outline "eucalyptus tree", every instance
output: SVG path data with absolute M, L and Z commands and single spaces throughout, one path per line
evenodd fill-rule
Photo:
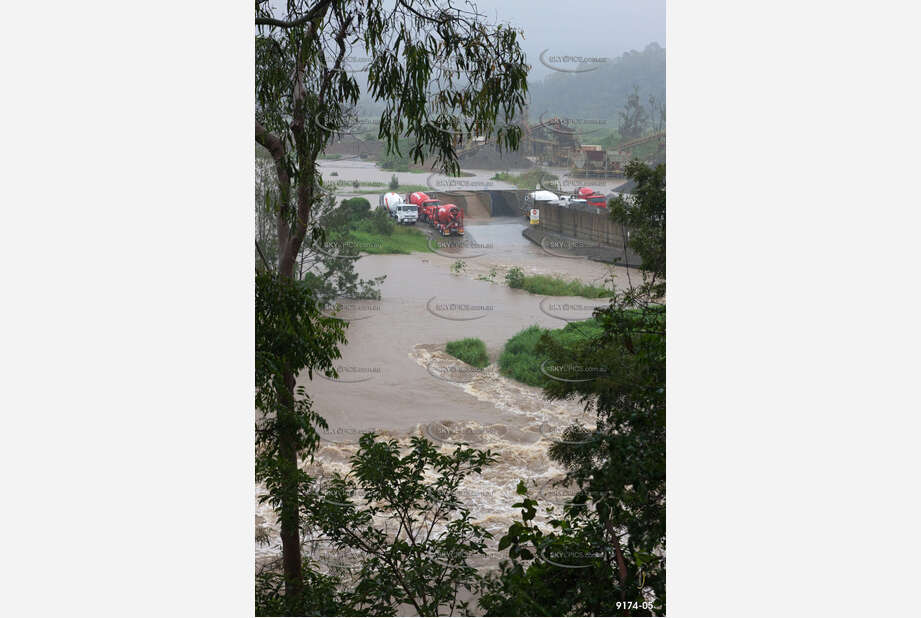
M 299 255 L 307 238 L 322 245 L 325 236 L 315 211 L 325 196 L 317 159 L 331 141 L 350 130 L 361 91 L 360 77 L 366 84 L 369 96 L 381 110 L 378 135 L 390 153 L 399 149 L 399 139 L 409 139 L 409 153 L 415 162 L 432 161 L 436 170 L 451 174 L 459 173 L 456 149 L 462 140 L 477 136 L 494 139 L 500 149 L 517 149 L 522 129 L 512 121 L 525 106 L 528 67 L 519 43 L 522 33 L 506 24 L 489 22 L 470 1 L 456 6 L 449 0 L 292 0 L 285 2 L 255 1 L 255 141 L 269 151 L 279 187 L 274 205 L 277 261 L 273 267 L 281 290 L 292 293 L 281 281 L 294 278 Z M 298 484 L 304 481 L 298 474 L 283 474 L 270 490 L 280 515 L 286 602 L 291 612 L 301 607 L 302 573 L 298 519 Z M 314 445 L 311 432 L 298 423 L 303 420 L 318 424 L 323 419 L 305 414 L 274 425 L 275 435 L 265 431 L 263 447 L 275 454 L 275 461 L 265 461 L 266 469 L 292 470 Z M 307 397 L 294 392 L 295 377 L 301 369 L 328 366 L 328 357 L 303 357 L 304 364 L 275 365 L 281 373 L 263 384 L 273 392 L 261 404 L 281 406 L 276 410 L 259 409 L 270 418 L 278 411 L 293 410 Z M 304 332 L 325 333 L 330 329 L 300 324 Z M 314 311 L 299 311 L 308 321 L 317 317 Z M 305 310 L 310 303 L 299 299 Z
M 268 500 L 276 511 L 281 525 L 282 557 L 285 586 L 285 601 L 290 615 L 300 615 L 304 606 L 302 595 L 304 583 L 300 550 L 300 489 L 311 480 L 298 466 L 298 455 L 313 453 L 319 442 L 317 427 L 327 429 L 326 421 L 314 410 L 312 401 L 302 387 L 295 389 L 295 374 L 302 368 L 336 378 L 333 361 L 340 356 L 337 346 L 345 341 L 343 321 L 323 316 L 310 290 L 293 279 L 269 272 L 256 274 L 255 298 L 255 404 L 257 411 L 255 476 L 268 490 L 262 500 Z
M 500 149 L 517 149 L 522 129 L 512 121 L 525 105 L 528 66 L 519 44 L 521 33 L 506 24 L 491 24 L 469 3 L 458 9 L 448 0 L 290 0 L 281 11 L 270 2 L 257 2 L 255 22 L 256 82 L 255 139 L 271 153 L 280 188 L 277 207 L 278 269 L 284 277 L 293 274 L 295 260 L 310 227 L 312 209 L 322 193 L 322 181 L 315 161 L 332 139 L 348 131 L 361 93 L 358 77 L 365 77 L 370 98 L 382 105 L 378 135 L 392 151 L 401 136 L 411 137 L 410 154 L 415 162 L 424 162 L 427 155 L 445 173 L 459 173 L 456 149 L 459 140 L 475 136 L 494 137 Z

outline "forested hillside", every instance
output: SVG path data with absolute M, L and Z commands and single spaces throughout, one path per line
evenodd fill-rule
M 541 115 L 545 118 L 555 116 L 577 119 L 604 119 L 612 129 L 617 127 L 620 112 L 624 109 L 627 96 L 633 93 L 634 86 L 638 87 L 639 100 L 645 107 L 651 94 L 660 103 L 665 101 L 665 78 L 666 56 L 665 49 L 655 43 L 651 43 L 642 51 L 631 51 L 600 65 L 597 70 L 581 73 L 555 72 L 541 81 L 529 82 L 530 100 L 530 122 L 537 122 Z M 538 58 L 528 58 L 531 63 L 539 62 Z

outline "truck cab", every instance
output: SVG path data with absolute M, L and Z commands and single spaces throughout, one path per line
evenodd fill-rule
M 398 224 L 405 224 L 414 225 L 418 219 L 418 208 L 416 205 L 404 203 L 396 204 L 392 213 Z
M 586 187 L 580 187 L 577 191 L 578 198 L 584 199 L 589 206 L 593 206 L 597 208 L 607 208 L 607 199 L 604 195 Z
M 411 193 L 407 197 L 407 201 L 411 204 L 418 206 L 418 219 L 424 221 L 434 221 L 434 213 L 441 204 L 439 200 L 430 198 L 426 193 L 420 191 Z
M 419 208 L 421 220 L 425 221 L 431 219 L 434 212 L 441 206 L 441 202 L 436 199 L 432 199 L 423 201 Z

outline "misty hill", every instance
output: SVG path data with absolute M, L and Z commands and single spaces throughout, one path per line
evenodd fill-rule
M 666 85 L 666 53 L 664 48 L 653 42 L 646 46 L 643 51 L 630 51 L 599 65 L 598 69 L 582 73 L 555 72 L 541 80 L 529 81 L 529 122 L 538 123 L 542 115 L 544 119 L 556 116 L 573 119 L 597 119 L 605 121 L 606 126 L 612 130 L 618 129 L 619 112 L 624 109 L 627 96 L 637 85 L 641 105 L 646 106 L 650 95 L 654 96 L 659 103 L 665 103 Z M 356 75 L 362 90 L 357 114 L 367 116 L 378 116 L 383 110 L 384 104 L 372 101 L 367 92 L 366 75 L 362 73 Z M 531 63 L 539 62 L 538 58 L 528 58 Z M 370 133 L 365 138 L 374 139 Z
M 666 52 L 658 43 L 651 43 L 642 51 L 630 51 L 617 58 L 601 64 L 597 70 L 581 73 L 571 73 L 555 72 L 538 82 L 531 82 L 528 87 L 531 101 L 529 112 L 531 122 L 537 122 L 542 113 L 545 118 L 556 116 L 577 119 L 605 119 L 612 129 L 617 128 L 618 114 L 624 107 L 627 95 L 632 93 L 634 85 L 638 86 L 641 103 L 645 106 L 651 93 L 660 103 L 665 101 Z

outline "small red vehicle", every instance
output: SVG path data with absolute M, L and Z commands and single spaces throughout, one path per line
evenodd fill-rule
M 580 187 L 577 191 L 577 198 L 586 200 L 588 205 L 600 208 L 607 208 L 608 199 L 603 195 L 596 192 L 592 189 L 585 187 Z

